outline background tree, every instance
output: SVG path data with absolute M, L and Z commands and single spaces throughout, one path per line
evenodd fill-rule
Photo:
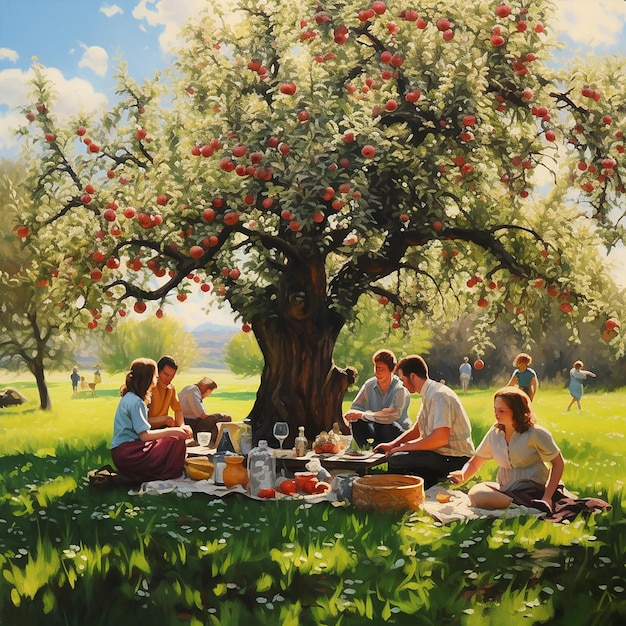
M 237 375 L 246 377 L 262 374 L 264 362 L 263 356 L 253 333 L 247 332 L 242 332 L 233 336 L 227 345 L 224 354 L 224 361 L 230 371 Z
M 40 277 L 40 263 L 29 248 L 23 248 L 20 241 L 27 231 L 14 231 L 12 227 L 18 217 L 12 213 L 19 204 L 23 212 L 29 201 L 19 194 L 20 184 L 24 179 L 23 171 L 18 165 L 4 159 L 0 163 L 0 202 L 4 208 L 4 218 L 0 222 L 0 367 L 10 371 L 29 371 L 35 379 L 38 391 L 40 406 L 44 410 L 52 408 L 46 380 L 46 370 L 52 367 L 58 370 L 72 367 L 74 337 L 63 330 L 57 318 L 58 306 L 54 296 L 61 297 L 60 290 L 55 293 L 48 289 L 49 281 Z
M 550 2 L 436 1 L 390 5 L 381 2 L 241 0 L 238 12 L 222 15 L 218 6 L 188 26 L 185 45 L 168 77 L 137 85 L 121 67 L 118 104 L 99 122 L 84 117 L 62 128 L 55 118 L 52 88 L 38 67 L 32 104 L 23 110 L 31 123 L 21 129 L 38 216 L 27 221 L 33 246 L 51 259 L 73 252 L 73 267 L 82 269 L 73 288 L 84 295 L 83 321 L 90 324 L 94 312 L 110 320 L 131 302 L 140 313 L 148 300 L 184 299 L 190 290 L 200 288 L 226 299 L 244 322 L 251 325 L 266 362 L 251 417 L 255 438 L 270 438 L 274 419 L 306 425 L 309 438 L 336 421 L 351 375 L 333 364 L 334 343 L 361 297 L 386 297 L 401 323 L 411 328 L 418 314 L 433 325 L 469 309 L 477 310 L 472 342 L 483 351 L 497 318 L 506 319 L 527 335 L 534 321 L 559 309 L 573 339 L 579 321 L 619 317 L 618 303 L 609 302 L 605 269 L 599 257 L 580 252 L 623 241 L 624 96 L 626 76 L 623 59 L 600 59 L 559 72 L 547 65 L 553 50 Z M 609 338 L 618 354 L 625 349 L 622 335 Z M 553 189 L 548 196 L 532 192 L 537 183 Z M 535 172 L 552 172 L 547 185 Z
M 427 354 L 433 342 L 433 331 L 421 324 L 410 328 L 400 325 L 401 314 L 397 311 L 392 311 L 391 315 L 384 313 L 387 307 L 395 309 L 386 296 L 382 296 L 378 301 L 371 298 L 362 298 L 355 309 L 355 318 L 345 325 L 338 336 L 334 351 L 334 359 L 337 364 L 354 367 L 357 372 L 356 388 L 373 375 L 372 357 L 375 351 L 381 348 L 389 349 L 398 357 L 412 353 Z
M 166 354 L 173 356 L 182 370 L 192 367 L 198 356 L 197 346 L 193 335 L 185 329 L 180 320 L 166 316 L 162 319 L 150 318 L 144 320 L 132 319 L 127 319 L 98 340 L 98 357 L 105 370 L 110 373 L 127 371 L 132 361 L 139 357 L 151 358 L 158 362 L 160 357 Z

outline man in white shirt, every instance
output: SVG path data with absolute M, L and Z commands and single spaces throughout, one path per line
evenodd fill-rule
M 211 435 L 211 443 L 208 445 L 213 445 L 216 441 L 218 433 L 217 422 L 231 422 L 231 415 L 221 413 L 207 414 L 203 404 L 203 399 L 209 396 L 213 390 L 217 388 L 217 384 L 210 378 L 204 376 L 198 383 L 186 386 L 178 394 L 179 401 L 183 412 L 184 422 L 192 428 L 195 439 L 198 432 L 209 432 Z
M 412 355 L 402 358 L 397 364 L 395 372 L 410 393 L 419 393 L 422 398 L 422 403 L 415 425 L 406 432 L 390 442 L 379 444 L 374 451 L 386 453 L 389 473 L 417 475 L 423 477 L 425 489 L 446 478 L 450 472 L 462 468 L 474 452 L 469 418 L 458 397 L 450 388 L 429 378 L 427 364 L 421 356 Z

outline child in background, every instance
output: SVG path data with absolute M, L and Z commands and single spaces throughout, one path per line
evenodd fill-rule
M 535 371 L 529 367 L 532 362 L 532 357 L 525 353 L 520 353 L 515 358 L 513 364 L 515 369 L 507 386 L 516 386 L 523 390 L 529 397 L 532 401 L 536 393 L 538 386 L 538 379 Z
M 567 408 L 568 412 L 570 410 L 572 405 L 576 402 L 579 412 L 581 409 L 581 400 L 583 393 L 583 382 L 588 377 L 596 377 L 595 373 L 587 370 L 583 370 L 583 361 L 577 360 L 570 371 L 570 378 L 569 389 L 571 397 L 571 400 Z

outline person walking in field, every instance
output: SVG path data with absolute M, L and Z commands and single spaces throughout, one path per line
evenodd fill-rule
M 518 387 L 527 394 L 531 401 L 534 399 L 538 386 L 538 380 L 536 372 L 529 366 L 532 362 L 532 357 L 525 353 L 520 353 L 515 358 L 513 364 L 515 369 L 507 386 L 514 386 Z
M 72 371 L 70 377 L 72 385 L 73 398 L 76 399 L 78 396 L 78 389 L 81 377 L 78 372 L 78 367 L 75 366 Z
M 568 412 L 570 410 L 572 405 L 576 402 L 579 412 L 581 409 L 581 401 L 583 393 L 583 382 L 588 377 L 596 377 L 596 374 L 590 371 L 582 369 L 584 363 L 580 360 L 576 360 L 570 372 L 570 376 L 569 391 L 571 395 L 571 400 L 567 408 Z
M 469 358 L 467 356 L 463 358 L 463 362 L 459 367 L 459 374 L 460 382 L 463 392 L 467 392 L 468 391 L 472 373 L 472 367 L 469 362 Z

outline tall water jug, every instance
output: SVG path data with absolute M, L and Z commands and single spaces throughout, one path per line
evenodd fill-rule
M 253 448 L 248 455 L 249 490 L 251 495 L 256 496 L 261 489 L 275 488 L 276 478 L 276 464 L 272 449 L 268 445 L 267 440 L 260 440 L 257 447 Z

